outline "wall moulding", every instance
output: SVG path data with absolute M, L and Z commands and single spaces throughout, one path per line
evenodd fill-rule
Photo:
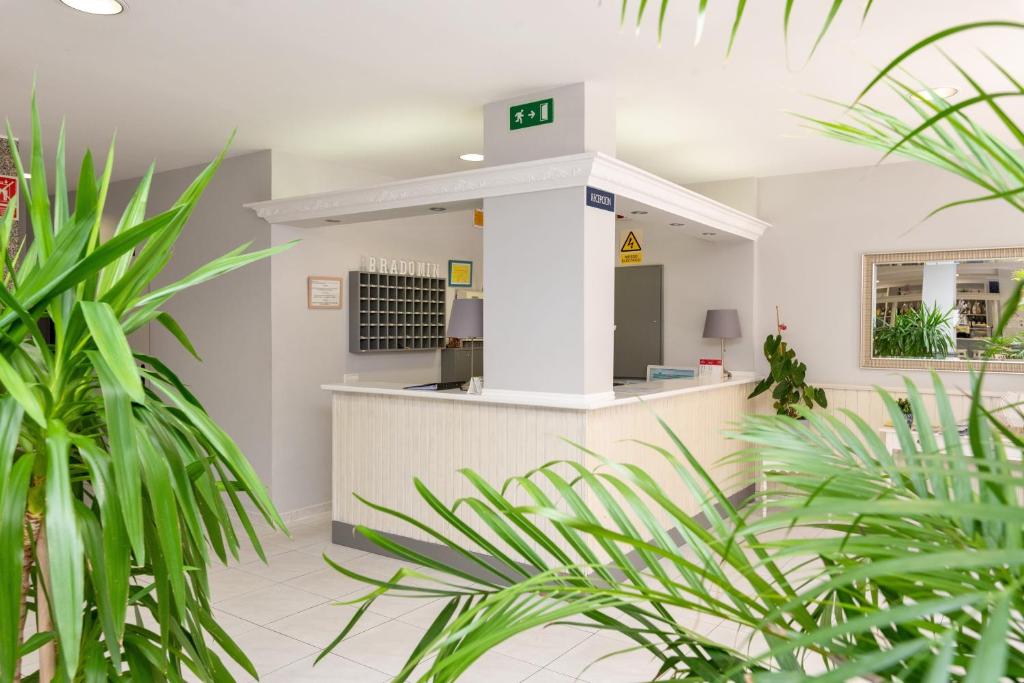
M 750 240 L 757 240 L 770 225 L 765 222 L 612 157 L 597 153 L 583 153 L 417 178 L 378 185 L 247 204 L 261 218 L 272 224 L 300 227 L 321 227 L 329 223 L 352 223 L 428 214 L 430 207 L 442 207 L 452 210 L 478 208 L 482 199 L 591 185 L 669 213 L 686 221 Z

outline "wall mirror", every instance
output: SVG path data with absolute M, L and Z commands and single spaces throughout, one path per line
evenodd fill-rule
M 1024 278 L 1024 247 L 864 254 L 863 261 L 861 367 L 870 368 L 955 370 L 963 372 L 984 362 L 990 372 L 1024 373 L 1024 310 L 1015 311 L 1002 335 L 995 334 L 999 320 L 1007 311 L 1007 301 L 1019 279 Z

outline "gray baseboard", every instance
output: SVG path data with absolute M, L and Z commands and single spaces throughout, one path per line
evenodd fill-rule
M 499 577 L 488 572 L 465 556 L 441 544 L 419 540 L 392 533 L 381 533 L 382 536 L 413 551 L 436 561 L 489 581 L 500 581 Z M 393 553 L 381 547 L 357 532 L 354 525 L 336 520 L 332 522 L 332 543 L 388 557 L 401 558 Z M 752 484 L 729 496 L 730 502 L 735 506 L 741 506 L 752 498 L 756 487 Z M 485 563 L 496 568 L 503 566 L 493 558 L 483 553 L 471 553 Z M 681 548 L 685 543 L 681 534 L 674 528 L 667 531 L 669 535 Z M 642 567 L 643 561 L 635 550 L 627 554 L 635 567 Z M 701 513 L 693 518 L 702 527 L 706 528 L 710 525 L 705 515 Z M 523 565 L 524 570 L 533 573 L 533 568 Z

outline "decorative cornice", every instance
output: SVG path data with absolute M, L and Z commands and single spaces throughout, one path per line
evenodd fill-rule
M 591 185 L 722 232 L 756 241 L 770 225 L 765 222 L 617 159 L 602 154 L 584 153 L 404 180 L 373 186 L 246 204 L 260 217 L 272 224 L 295 224 L 335 217 L 354 216 L 363 217 L 373 213 L 477 200 L 485 198 Z
M 711 228 L 755 241 L 770 227 L 768 223 L 639 168 L 603 154 L 597 153 L 589 184 L 681 217 L 698 222 Z
M 594 159 L 593 154 L 579 154 L 417 178 L 350 190 L 337 191 L 254 203 L 245 205 L 270 223 L 285 224 L 292 222 L 423 206 L 587 185 Z

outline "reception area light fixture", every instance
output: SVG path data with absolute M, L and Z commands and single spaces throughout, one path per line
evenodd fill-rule
M 58 0 L 63 4 L 78 11 L 88 14 L 110 16 L 122 13 L 125 9 L 125 4 L 120 0 Z
M 460 155 L 460 159 L 464 161 L 471 162 L 482 162 L 485 158 L 483 154 L 477 153 L 467 153 Z
M 958 93 L 958 89 L 953 87 L 945 86 L 919 90 L 915 93 L 924 98 L 928 98 L 937 97 L 948 100 Z

